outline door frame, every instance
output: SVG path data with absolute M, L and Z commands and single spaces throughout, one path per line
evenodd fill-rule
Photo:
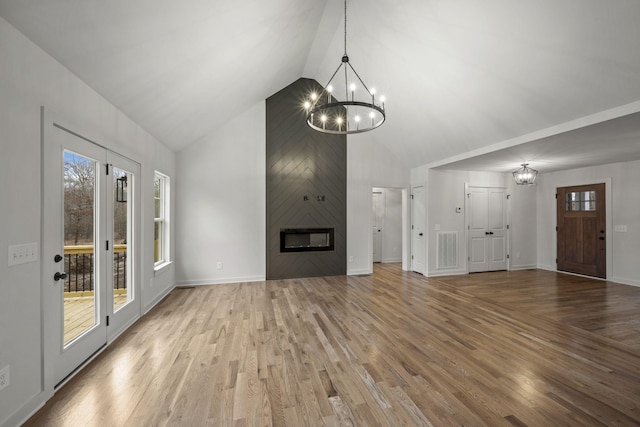
M 465 181 L 464 192 L 464 208 L 465 214 L 464 219 L 465 223 L 464 225 L 465 259 L 465 268 L 466 274 L 469 274 L 470 240 L 470 208 L 469 210 L 470 201 L 467 195 L 470 194 L 470 188 L 487 188 L 485 189 L 495 188 L 504 190 L 505 200 L 506 242 L 507 266 L 506 271 L 511 271 L 511 256 L 510 258 L 511 249 L 511 195 L 508 187 L 498 186 L 491 186 L 473 185 Z
M 382 184 L 371 186 L 367 197 L 368 211 L 367 249 L 368 271 L 361 274 L 373 274 L 373 237 L 371 231 L 373 222 L 371 213 L 373 207 L 372 194 L 375 188 L 385 188 L 401 190 L 402 194 L 402 269 L 409 272 L 411 268 L 411 238 L 410 234 L 411 214 L 411 210 L 410 189 L 408 188 Z M 349 263 L 352 262 L 350 258 Z
M 104 350 L 121 334 L 132 324 L 141 317 L 142 309 L 142 278 L 140 264 L 142 259 L 141 186 L 142 164 L 122 153 L 118 153 L 96 141 L 109 141 L 114 139 L 105 137 L 99 132 L 93 129 L 88 129 L 74 122 L 58 116 L 53 112 L 45 107 L 40 107 L 40 134 L 41 166 L 40 172 L 41 204 L 40 239 L 41 243 L 41 329 L 42 392 L 45 401 L 53 396 L 56 389 L 63 385 L 71 379 Z M 45 232 L 45 204 L 48 196 L 44 190 L 46 177 L 44 173 L 45 145 L 51 137 L 51 131 L 54 125 L 109 152 L 134 162 L 139 166 L 138 171 L 139 176 L 135 179 L 131 190 L 139 197 L 134 197 L 132 223 L 134 240 L 138 243 L 133 245 L 132 251 L 138 264 L 132 274 L 136 299 L 129 304 L 136 307 L 136 315 L 130 321 L 107 330 L 106 344 L 99 349 L 83 362 L 58 385 L 55 380 L 54 358 L 59 351 L 59 346 L 56 323 L 60 321 L 56 316 L 56 310 L 52 308 L 52 304 L 58 304 L 57 293 L 58 289 L 51 285 L 52 275 L 56 267 L 49 258 L 51 254 L 45 251 L 46 246 L 49 239 Z M 109 314 L 112 307 L 106 307 Z
M 613 243 L 612 236 L 614 232 L 613 222 L 612 193 L 612 177 L 607 177 L 603 178 L 593 177 L 592 178 L 570 179 L 564 179 L 553 183 L 553 188 L 549 189 L 551 193 L 550 196 L 553 200 L 553 213 L 554 217 L 553 222 L 554 226 L 552 234 L 552 242 L 555 260 L 558 256 L 557 249 L 557 233 L 555 229 L 558 225 L 557 220 L 557 201 L 555 198 L 557 188 L 562 187 L 570 187 L 588 185 L 595 183 L 605 183 L 605 220 L 607 232 L 605 236 L 606 248 L 606 273 L 604 279 L 592 276 L 585 276 L 575 273 L 561 271 L 557 269 L 557 263 L 553 262 L 553 271 L 560 273 L 586 277 L 596 280 L 610 280 L 611 276 L 613 259 Z
M 416 185 L 411 187 L 411 194 L 409 210 L 410 212 L 409 242 L 410 252 L 411 257 L 409 258 L 408 263 L 409 271 L 417 272 L 425 276 L 428 276 L 428 245 L 427 243 L 429 236 L 427 228 L 428 220 L 427 197 L 427 185 Z M 424 202 L 423 210 L 424 216 L 422 225 L 423 229 L 422 250 L 422 271 L 418 271 L 414 269 L 414 247 L 413 226 L 415 222 L 414 213 L 414 190 L 418 188 L 422 188 L 423 196 L 423 204 Z

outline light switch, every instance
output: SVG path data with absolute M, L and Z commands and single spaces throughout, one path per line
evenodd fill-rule
M 8 248 L 8 266 L 10 266 L 32 262 L 36 262 L 38 259 L 38 244 L 34 242 L 35 243 L 30 243 L 18 245 L 10 245 Z
M 627 226 L 625 225 L 615 225 L 614 228 L 615 232 L 627 232 Z

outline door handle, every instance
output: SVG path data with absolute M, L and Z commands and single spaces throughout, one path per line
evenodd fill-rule
M 59 279 L 65 280 L 67 276 L 68 275 L 64 272 L 60 273 L 61 272 L 56 272 L 54 276 L 54 280 L 57 281 L 61 280 Z
M 419 236 L 423 236 L 423 233 L 419 233 Z
M 492 235 L 495 233 L 491 232 L 487 231 L 486 233 L 485 231 L 485 235 Z
M 599 237 L 599 240 L 605 240 L 605 238 L 606 237 L 603 236 Z

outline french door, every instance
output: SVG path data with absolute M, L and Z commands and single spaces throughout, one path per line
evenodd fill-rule
M 43 272 L 45 327 L 45 358 L 52 371 L 54 384 L 58 384 L 129 324 L 140 316 L 139 287 L 136 268 L 137 246 L 136 180 L 139 175 L 139 164 L 116 154 L 91 141 L 89 137 L 71 130 L 50 119 L 43 122 Z

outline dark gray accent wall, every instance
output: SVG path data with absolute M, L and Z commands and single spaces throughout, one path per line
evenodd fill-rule
M 346 181 L 347 175 L 346 136 L 324 134 L 310 129 L 305 122 L 306 114 L 302 106 L 305 97 L 314 89 L 319 92 L 321 88 L 315 80 L 300 79 L 266 100 L 266 218 L 267 222 L 266 251 L 266 279 L 295 278 L 346 274 Z M 280 252 L 280 230 L 286 228 L 334 228 L 334 251 Z M 317 201 L 318 196 L 324 196 L 324 201 Z

